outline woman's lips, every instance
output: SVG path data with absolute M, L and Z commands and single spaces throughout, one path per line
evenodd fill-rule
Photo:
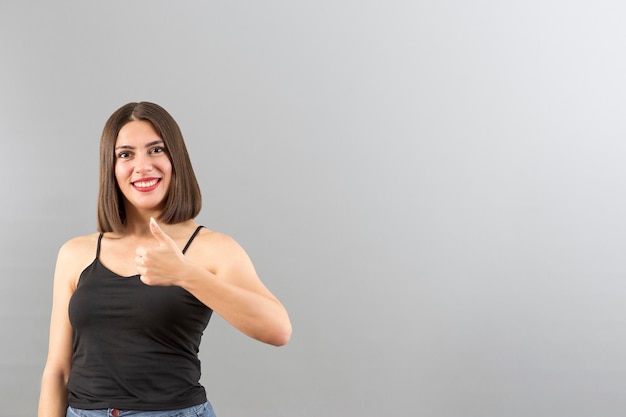
M 146 179 L 141 179 L 131 183 L 134 188 L 138 191 L 143 192 L 148 192 L 153 190 L 158 187 L 160 182 L 160 178 L 144 178 Z

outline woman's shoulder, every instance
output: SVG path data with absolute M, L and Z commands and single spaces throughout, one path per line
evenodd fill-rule
M 199 232 L 196 238 L 205 248 L 216 249 L 225 249 L 232 246 L 239 246 L 236 240 L 231 236 L 225 233 L 217 231 L 211 230 L 205 227 L 202 227 Z
M 78 260 L 82 260 L 86 257 L 90 256 L 94 258 L 96 254 L 96 250 L 98 242 L 99 232 L 86 235 L 78 236 L 70 239 L 62 245 L 59 251 L 59 258 L 69 260 L 73 259 Z
M 100 234 L 98 233 L 90 233 L 92 234 L 83 235 L 74 237 L 68 240 L 62 245 L 61 250 L 73 251 L 85 249 L 87 246 L 91 246 L 96 245 Z
M 192 244 L 196 246 L 197 250 L 203 254 L 207 259 L 213 259 L 220 263 L 237 262 L 246 259 L 248 255 L 242 246 L 235 238 L 228 234 L 204 228 L 202 228 L 195 239 L 199 241 Z
M 209 271 L 216 275 L 223 277 L 230 277 L 234 279 L 240 280 L 244 277 L 250 277 L 255 275 L 254 267 L 250 258 L 244 248 L 235 238 L 228 234 L 221 232 L 206 229 L 202 229 L 196 238 L 199 240 L 198 244 L 194 243 L 196 249 L 193 254 Z
M 65 242 L 59 250 L 57 259 L 55 276 L 60 280 L 66 281 L 72 289 L 76 288 L 79 275 L 89 264 L 93 262 L 96 256 L 96 251 L 99 233 L 95 233 L 87 235 L 74 237 Z

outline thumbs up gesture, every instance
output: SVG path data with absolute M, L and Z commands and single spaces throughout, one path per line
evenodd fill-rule
M 172 238 L 165 233 L 160 227 L 154 218 L 150 218 L 150 230 L 160 245 L 149 248 L 141 246 L 137 248 L 135 261 L 137 265 L 137 270 L 140 275 L 141 281 L 148 285 L 156 285 L 165 286 L 176 285 L 177 281 L 180 277 L 182 267 L 185 262 L 185 257 Z

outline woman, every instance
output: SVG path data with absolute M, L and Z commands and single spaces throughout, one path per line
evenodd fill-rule
M 128 103 L 116 111 L 106 122 L 100 143 L 100 179 L 98 203 L 98 233 L 72 239 L 63 245 L 59 252 L 55 271 L 48 357 L 43 374 L 38 417 L 84 416 L 126 416 L 126 410 L 145 411 L 132 416 L 215 416 L 200 383 L 200 366 L 197 356 L 201 335 L 214 311 L 246 335 L 263 342 L 278 346 L 286 344 L 291 336 L 291 325 L 286 310 L 262 283 L 245 251 L 229 236 L 208 230 L 193 221 L 201 207 L 200 192 L 179 127 L 168 112 L 154 103 Z

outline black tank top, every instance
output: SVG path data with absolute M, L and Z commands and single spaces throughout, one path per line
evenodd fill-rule
M 99 262 L 101 235 L 99 235 L 95 260 L 81 274 L 77 287 L 69 303 L 69 316 L 73 331 L 73 349 L 72 366 L 68 384 L 68 402 L 72 407 L 86 409 L 115 408 L 133 410 L 166 410 L 190 407 L 206 402 L 206 393 L 199 381 L 201 373 L 198 352 L 202 334 L 209 322 L 212 311 L 187 291 L 178 286 L 147 286 L 137 276 L 125 277 L 115 274 Z M 189 240 L 183 250 L 184 254 L 202 226 L 199 226 Z

